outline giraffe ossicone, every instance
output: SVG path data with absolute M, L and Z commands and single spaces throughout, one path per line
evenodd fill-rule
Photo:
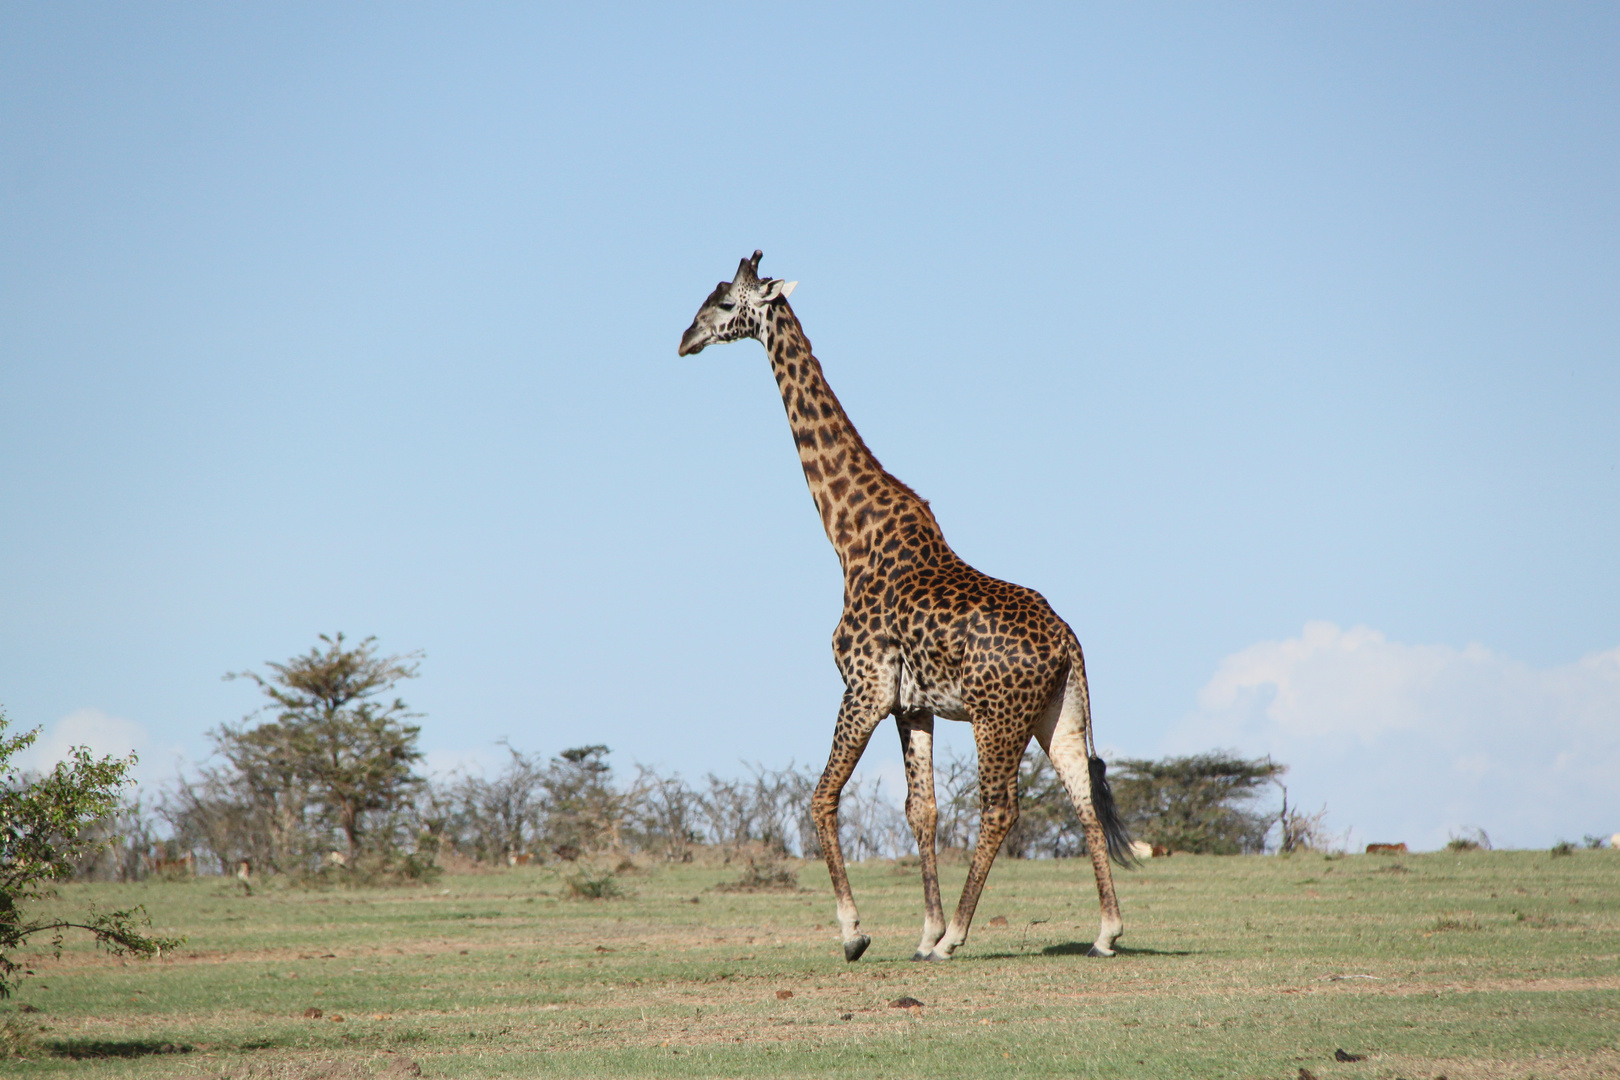
M 1110 956 L 1123 928 L 1108 859 L 1130 866 L 1129 837 L 1112 799 L 1103 762 L 1096 757 L 1083 653 L 1072 630 L 1036 591 L 989 577 L 971 567 L 950 549 L 927 502 L 878 464 L 835 397 L 787 299 L 796 284 L 758 276 L 762 251 L 742 260 L 732 282 L 719 282 L 681 338 L 679 355 L 695 355 L 711 344 L 754 338 L 765 345 L 814 504 L 844 572 L 844 610 L 833 636 L 834 658 L 846 686 L 827 765 L 812 798 L 812 814 L 833 885 L 846 960 L 855 961 L 868 949 L 842 855 L 836 820 L 841 793 L 879 722 L 892 715 L 897 722 L 907 778 L 906 817 L 916 837 L 924 886 L 925 926 L 914 959 L 946 960 L 963 944 L 994 857 L 1018 816 L 1017 773 L 1032 736 L 1050 757 L 1079 813 L 1099 894 L 1102 924 L 1089 955 Z M 938 884 L 932 744 L 935 717 L 972 723 L 978 757 L 981 806 L 979 838 L 956 912 L 946 923 Z

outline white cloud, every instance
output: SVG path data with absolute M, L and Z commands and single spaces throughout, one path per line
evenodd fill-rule
M 36 741 L 11 762 L 17 769 L 41 772 L 51 769 L 58 762 L 67 758 L 74 746 L 88 746 L 97 757 L 110 755 L 122 758 L 134 752 L 140 758 L 133 775 L 144 783 L 172 775 L 173 766 L 166 755 L 153 751 L 149 731 L 140 723 L 108 714 L 96 708 L 81 708 L 44 727 Z M 19 734 L 20 727 L 14 723 L 8 730 L 7 735 Z
M 1344 631 L 1331 623 L 1313 622 L 1297 638 L 1253 645 L 1224 659 L 1198 698 L 1199 708 L 1173 728 L 1163 749 L 1173 754 L 1227 747 L 1287 763 L 1290 794 L 1310 810 L 1326 802 L 1331 827 L 1354 826 L 1356 841 L 1404 841 L 1416 847 L 1435 848 L 1466 824 L 1484 827 L 1499 846 L 1547 847 L 1557 838 L 1579 839 L 1585 833 L 1608 835 L 1620 822 L 1620 647 L 1552 668 L 1535 668 L 1474 644 L 1460 650 L 1441 645 L 1405 645 L 1363 626 Z

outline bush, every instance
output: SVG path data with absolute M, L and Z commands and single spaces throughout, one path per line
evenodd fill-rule
M 1550 854 L 1555 857 L 1571 856 L 1575 849 L 1575 845 L 1567 840 L 1559 840 L 1550 850 Z
M 790 867 L 773 860 L 760 861 L 750 857 L 747 869 L 737 881 L 716 885 L 715 890 L 725 892 L 795 891 L 798 886 L 797 872 Z
M 601 900 L 622 898 L 626 895 L 615 875 L 610 872 L 593 876 L 587 871 L 565 878 L 565 897 L 576 899 Z
M 143 907 L 99 913 L 92 907 L 87 914 L 75 917 L 29 917 L 26 906 L 55 897 L 50 883 L 71 877 L 76 866 L 94 857 L 109 842 L 105 832 L 94 827 L 115 813 L 135 757 L 95 759 L 85 747 L 77 747 L 48 774 L 38 777 L 24 776 L 9 767 L 10 758 L 37 739 L 38 729 L 6 738 L 7 719 L 0 713 L 0 997 L 8 997 L 26 970 L 10 956 L 32 936 L 49 934 L 52 948 L 59 956 L 64 930 L 82 930 L 92 935 L 98 944 L 114 953 L 148 957 L 179 945 L 182 940 L 144 935 L 137 927 L 150 925 Z

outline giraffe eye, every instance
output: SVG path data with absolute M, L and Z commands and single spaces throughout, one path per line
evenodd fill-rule
M 730 311 L 735 308 L 735 303 L 731 301 L 723 301 L 718 304 L 718 306 L 721 310 Z

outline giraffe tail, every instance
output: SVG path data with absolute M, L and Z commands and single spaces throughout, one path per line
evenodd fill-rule
M 1085 675 L 1083 651 L 1071 631 L 1070 642 L 1072 661 L 1071 678 L 1077 691 L 1087 752 L 1092 805 L 1103 831 L 1110 859 L 1122 867 L 1131 868 L 1138 864 L 1131 850 L 1132 841 L 1127 827 L 1114 799 L 1106 773 L 1106 762 L 1096 754 L 1089 697 L 1089 685 Z
M 1117 808 L 1106 775 L 1106 763 L 1101 757 L 1090 756 L 1089 763 L 1092 803 L 1104 833 L 1109 857 L 1120 866 L 1130 868 L 1137 864 L 1131 850 L 1131 839 L 1126 825 Z

